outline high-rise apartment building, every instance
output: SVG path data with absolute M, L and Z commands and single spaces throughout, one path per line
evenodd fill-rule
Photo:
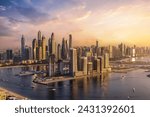
M 7 51 L 6 49 L 6 59 L 8 60 L 12 60 L 13 58 L 13 50 L 12 49 L 8 49 Z
M 77 71 L 77 50 L 73 48 L 71 48 L 70 51 L 70 65 L 69 69 L 70 71 L 70 75 L 75 76 Z
M 24 35 L 22 35 L 21 40 L 21 57 L 23 61 L 25 57 L 25 40 Z
M 32 58 L 33 60 L 37 60 L 37 46 L 38 48 L 37 40 L 35 39 L 33 39 L 32 44 Z
M 43 35 L 42 37 L 42 60 L 45 60 L 46 58 L 46 39 Z

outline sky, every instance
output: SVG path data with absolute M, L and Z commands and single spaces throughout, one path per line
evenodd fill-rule
M 60 44 L 64 36 L 67 40 L 70 33 L 73 37 L 73 46 L 84 45 L 89 45 L 94 44 L 97 39 L 101 45 L 113 45 L 118 44 L 122 42 L 131 45 L 135 44 L 141 46 L 150 46 L 150 0 L 0 0 L 0 49 L 9 48 L 15 48 L 20 47 L 21 34 L 23 34 L 26 40 L 26 45 L 31 45 L 33 39 L 37 37 L 37 32 L 40 30 L 44 36 L 48 39 L 53 31 L 54 32 L 56 41 Z

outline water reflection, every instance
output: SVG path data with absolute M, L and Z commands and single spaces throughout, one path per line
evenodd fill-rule
M 102 99 L 107 95 L 108 87 L 108 82 L 109 82 L 108 78 L 108 74 L 105 74 L 97 77 L 89 78 L 84 77 L 83 79 L 78 79 L 65 82 L 63 82 L 53 83 L 53 87 L 57 88 L 56 89 L 56 91 L 51 91 L 52 93 L 51 92 L 52 99 L 76 99 L 74 100 L 83 99 Z
M 104 74 L 100 76 L 89 78 L 76 79 L 74 80 L 62 82 L 53 83 L 48 85 L 44 85 L 36 84 L 32 82 L 33 78 L 33 76 L 25 76 L 21 77 L 19 76 L 15 76 L 15 74 L 19 73 L 22 71 L 32 70 L 34 71 L 38 70 L 39 71 L 46 71 L 47 67 L 48 66 L 31 66 L 33 67 L 29 67 L 7 68 L 1 68 L 0 71 L 0 86 L 8 89 L 30 98 L 31 99 L 52 99 L 50 100 L 59 99 L 64 99 L 62 100 L 69 99 L 77 99 L 75 100 L 82 99 L 89 99 L 89 100 L 93 99 L 97 100 L 98 99 L 125 99 L 129 96 L 133 99 L 150 99 L 150 78 L 145 77 L 150 73 L 142 71 L 141 69 L 129 72 L 125 74 L 127 78 L 121 79 L 122 73 L 116 73 Z M 137 89 L 136 90 L 133 96 L 133 90 L 132 92 L 133 87 Z M 144 91 L 146 90 L 147 92 Z

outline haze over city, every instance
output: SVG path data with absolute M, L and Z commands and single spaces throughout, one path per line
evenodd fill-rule
M 36 36 L 39 29 L 42 33 L 48 39 L 53 31 L 56 35 L 56 41 L 61 43 L 62 37 L 68 38 L 68 34 L 72 34 L 73 38 L 74 46 L 79 45 L 78 41 L 80 41 L 80 45 L 85 45 L 85 43 L 90 45 L 95 43 L 95 40 L 99 40 L 103 45 L 114 44 L 123 42 L 129 44 L 135 44 L 141 46 L 146 46 L 150 45 L 150 28 L 149 30 L 150 24 L 150 11 L 149 0 L 101 0 L 97 1 L 87 0 L 43 0 L 27 0 L 1 0 L 0 7 L 0 49 L 8 48 L 12 48 L 20 46 L 20 40 L 22 33 L 26 39 L 26 43 L 30 45 L 33 38 L 37 38 Z

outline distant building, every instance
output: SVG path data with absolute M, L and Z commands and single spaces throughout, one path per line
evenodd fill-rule
M 22 35 L 21 40 L 21 55 L 23 61 L 25 58 L 25 40 L 24 35 Z
M 46 39 L 43 35 L 42 37 L 42 60 L 45 60 L 46 58 Z
M 24 60 L 31 60 L 32 58 L 32 56 L 31 47 L 26 46 L 25 49 L 25 55 Z
M 12 49 L 8 49 L 7 51 L 6 49 L 6 59 L 8 60 L 12 60 L 13 58 L 13 50 Z
M 100 56 L 98 56 L 98 58 L 100 62 L 100 73 L 102 73 L 104 69 L 104 57 Z
M 72 35 L 70 33 L 69 38 L 69 49 L 73 47 L 72 44 Z
M 68 49 L 66 40 L 63 38 L 62 43 L 61 56 L 63 60 L 66 60 L 68 56 L 67 53 L 68 55 L 67 50 Z
M 55 69 L 56 71 L 55 66 L 55 55 L 53 53 L 49 58 L 49 76 L 51 77 L 55 75 Z
M 88 73 L 86 74 L 91 75 L 92 74 L 93 68 L 93 63 L 92 62 L 88 62 L 87 67 L 87 71 Z
M 109 58 L 112 59 L 113 57 L 113 47 L 109 45 Z
M 70 51 L 70 65 L 69 69 L 70 71 L 70 75 L 75 76 L 77 71 L 77 50 L 73 48 L 71 48 Z
M 54 33 L 51 34 L 50 43 L 50 47 L 49 45 L 50 50 L 50 54 L 52 54 L 56 55 L 56 44 L 54 36 Z
M 96 69 L 97 73 L 100 73 L 100 59 L 97 59 L 96 62 L 96 66 L 97 68 Z
M 132 57 L 136 57 L 136 55 L 135 48 L 132 48 L 131 55 Z
M 37 49 L 38 45 L 37 44 L 37 40 L 35 39 L 33 39 L 32 44 L 32 58 L 33 60 L 37 60 Z
M 37 58 L 40 62 L 42 59 L 42 36 L 41 31 L 38 31 L 38 40 L 37 53 Z
M 57 56 L 58 60 L 61 60 L 61 45 L 59 43 L 57 46 Z
M 69 61 L 63 60 L 58 60 L 58 74 L 61 75 L 65 75 L 69 74 Z
M 123 57 L 125 56 L 125 46 L 122 42 L 119 46 L 118 44 L 119 51 L 120 49 L 121 57 Z
M 81 62 L 82 70 L 84 75 L 87 75 L 87 57 L 81 57 Z
M 104 68 L 109 68 L 109 57 L 108 53 L 105 53 L 104 56 Z

